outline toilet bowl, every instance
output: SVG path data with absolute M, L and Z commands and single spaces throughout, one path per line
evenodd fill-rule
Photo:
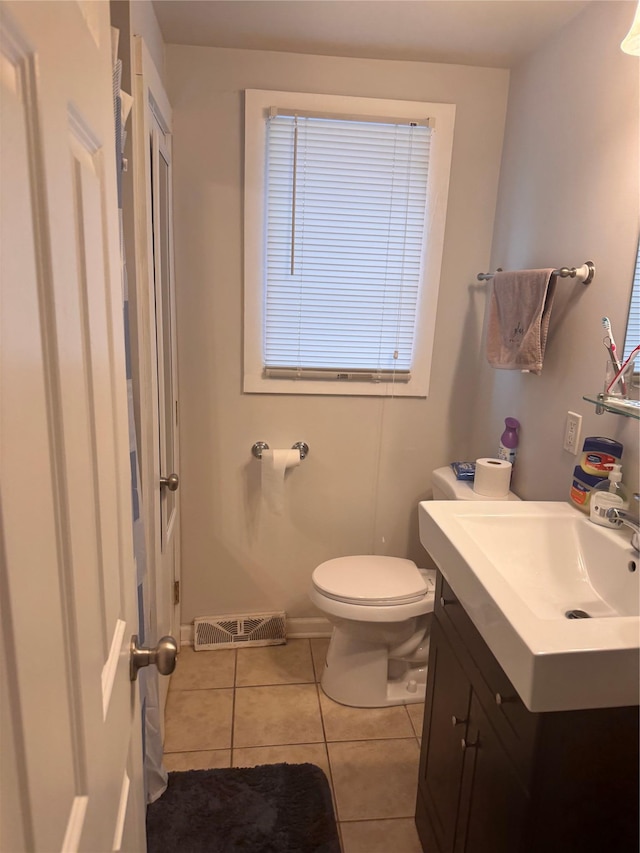
M 311 601 L 333 622 L 333 631 L 320 684 L 329 697 L 342 704 L 355 707 L 380 707 L 424 701 L 426 686 L 426 666 L 428 654 L 428 629 L 434 604 L 435 570 L 419 570 L 412 561 L 400 558 L 370 555 L 361 555 L 332 559 L 318 566 L 312 574 Z
M 425 698 L 430 626 L 434 606 L 435 570 L 418 569 L 412 561 L 400 558 L 374 555 L 358 555 L 331 559 L 319 565 L 313 572 L 310 598 L 314 605 L 326 615 L 334 626 L 321 679 L 321 686 L 326 695 L 344 705 L 355 707 L 381 707 L 422 702 Z M 488 500 L 472 491 L 472 484 L 457 480 L 449 466 L 432 472 L 434 500 Z M 511 492 L 503 500 L 520 500 Z

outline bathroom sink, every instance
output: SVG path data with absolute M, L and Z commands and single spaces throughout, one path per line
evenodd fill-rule
M 478 503 L 431 501 L 419 505 L 420 538 L 530 711 L 554 711 L 638 704 L 640 661 L 640 559 L 630 545 L 630 530 L 599 527 L 566 502 L 488 502 Z

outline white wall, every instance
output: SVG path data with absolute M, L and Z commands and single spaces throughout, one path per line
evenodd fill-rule
M 596 278 L 590 286 L 559 280 L 543 372 L 540 377 L 490 369 L 483 360 L 476 374 L 480 390 L 468 452 L 471 457 L 495 450 L 506 416 L 515 416 L 522 422 L 521 441 L 514 479 L 516 491 L 526 499 L 566 500 L 576 457 L 561 449 L 567 409 L 583 415 L 582 436 L 601 435 L 617 438 L 624 444 L 623 475 L 630 487 L 638 489 L 638 421 L 608 414 L 597 416 L 593 406 L 582 400 L 582 394 L 602 390 L 606 357 L 600 318 L 610 316 L 618 343 L 622 347 L 639 231 L 638 135 L 639 123 L 638 59 L 620 52 L 619 45 L 631 22 L 635 5 L 627 2 L 599 2 L 592 5 L 512 73 L 491 268 L 532 268 L 582 264 L 586 259 L 596 262 Z
M 165 48 L 163 39 L 152 2 L 148 0 L 130 0 L 130 24 L 132 36 L 142 36 L 162 80 L 165 78 L 165 59 L 164 54 Z
M 505 70 L 406 62 L 366 60 L 166 45 L 166 70 L 174 120 L 175 236 L 180 384 L 182 526 L 183 624 L 198 616 L 286 609 L 290 617 L 302 617 L 315 613 L 306 596 L 311 572 L 323 560 L 344 554 L 376 552 L 411 556 L 424 565 L 427 559 L 418 541 L 416 503 L 428 495 L 431 469 L 468 456 L 485 294 L 474 282 L 478 271 L 488 269 L 509 77 Z M 241 390 L 242 324 L 242 92 L 246 87 L 448 102 L 457 104 L 454 150 L 436 336 L 437 356 L 428 400 L 244 395 Z M 260 463 L 249 453 L 255 440 L 265 440 L 273 447 L 290 447 L 296 440 L 307 440 L 311 454 L 286 480 L 288 504 L 282 516 L 272 515 L 260 502 Z

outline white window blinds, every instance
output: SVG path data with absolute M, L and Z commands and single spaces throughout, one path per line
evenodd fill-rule
M 625 361 L 636 346 L 640 345 L 640 244 L 637 253 L 628 318 L 623 357 Z M 637 360 L 635 366 L 636 373 L 640 371 L 640 360 Z
M 334 379 L 410 379 L 422 267 L 431 133 L 428 122 L 290 113 L 273 110 L 267 120 L 266 151 L 265 269 L 263 346 L 264 374 L 270 376 Z

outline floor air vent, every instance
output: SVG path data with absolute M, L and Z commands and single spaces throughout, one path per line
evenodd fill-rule
M 194 622 L 194 650 L 209 650 L 242 646 L 266 646 L 286 643 L 286 612 L 277 613 L 236 615 L 196 618 Z

